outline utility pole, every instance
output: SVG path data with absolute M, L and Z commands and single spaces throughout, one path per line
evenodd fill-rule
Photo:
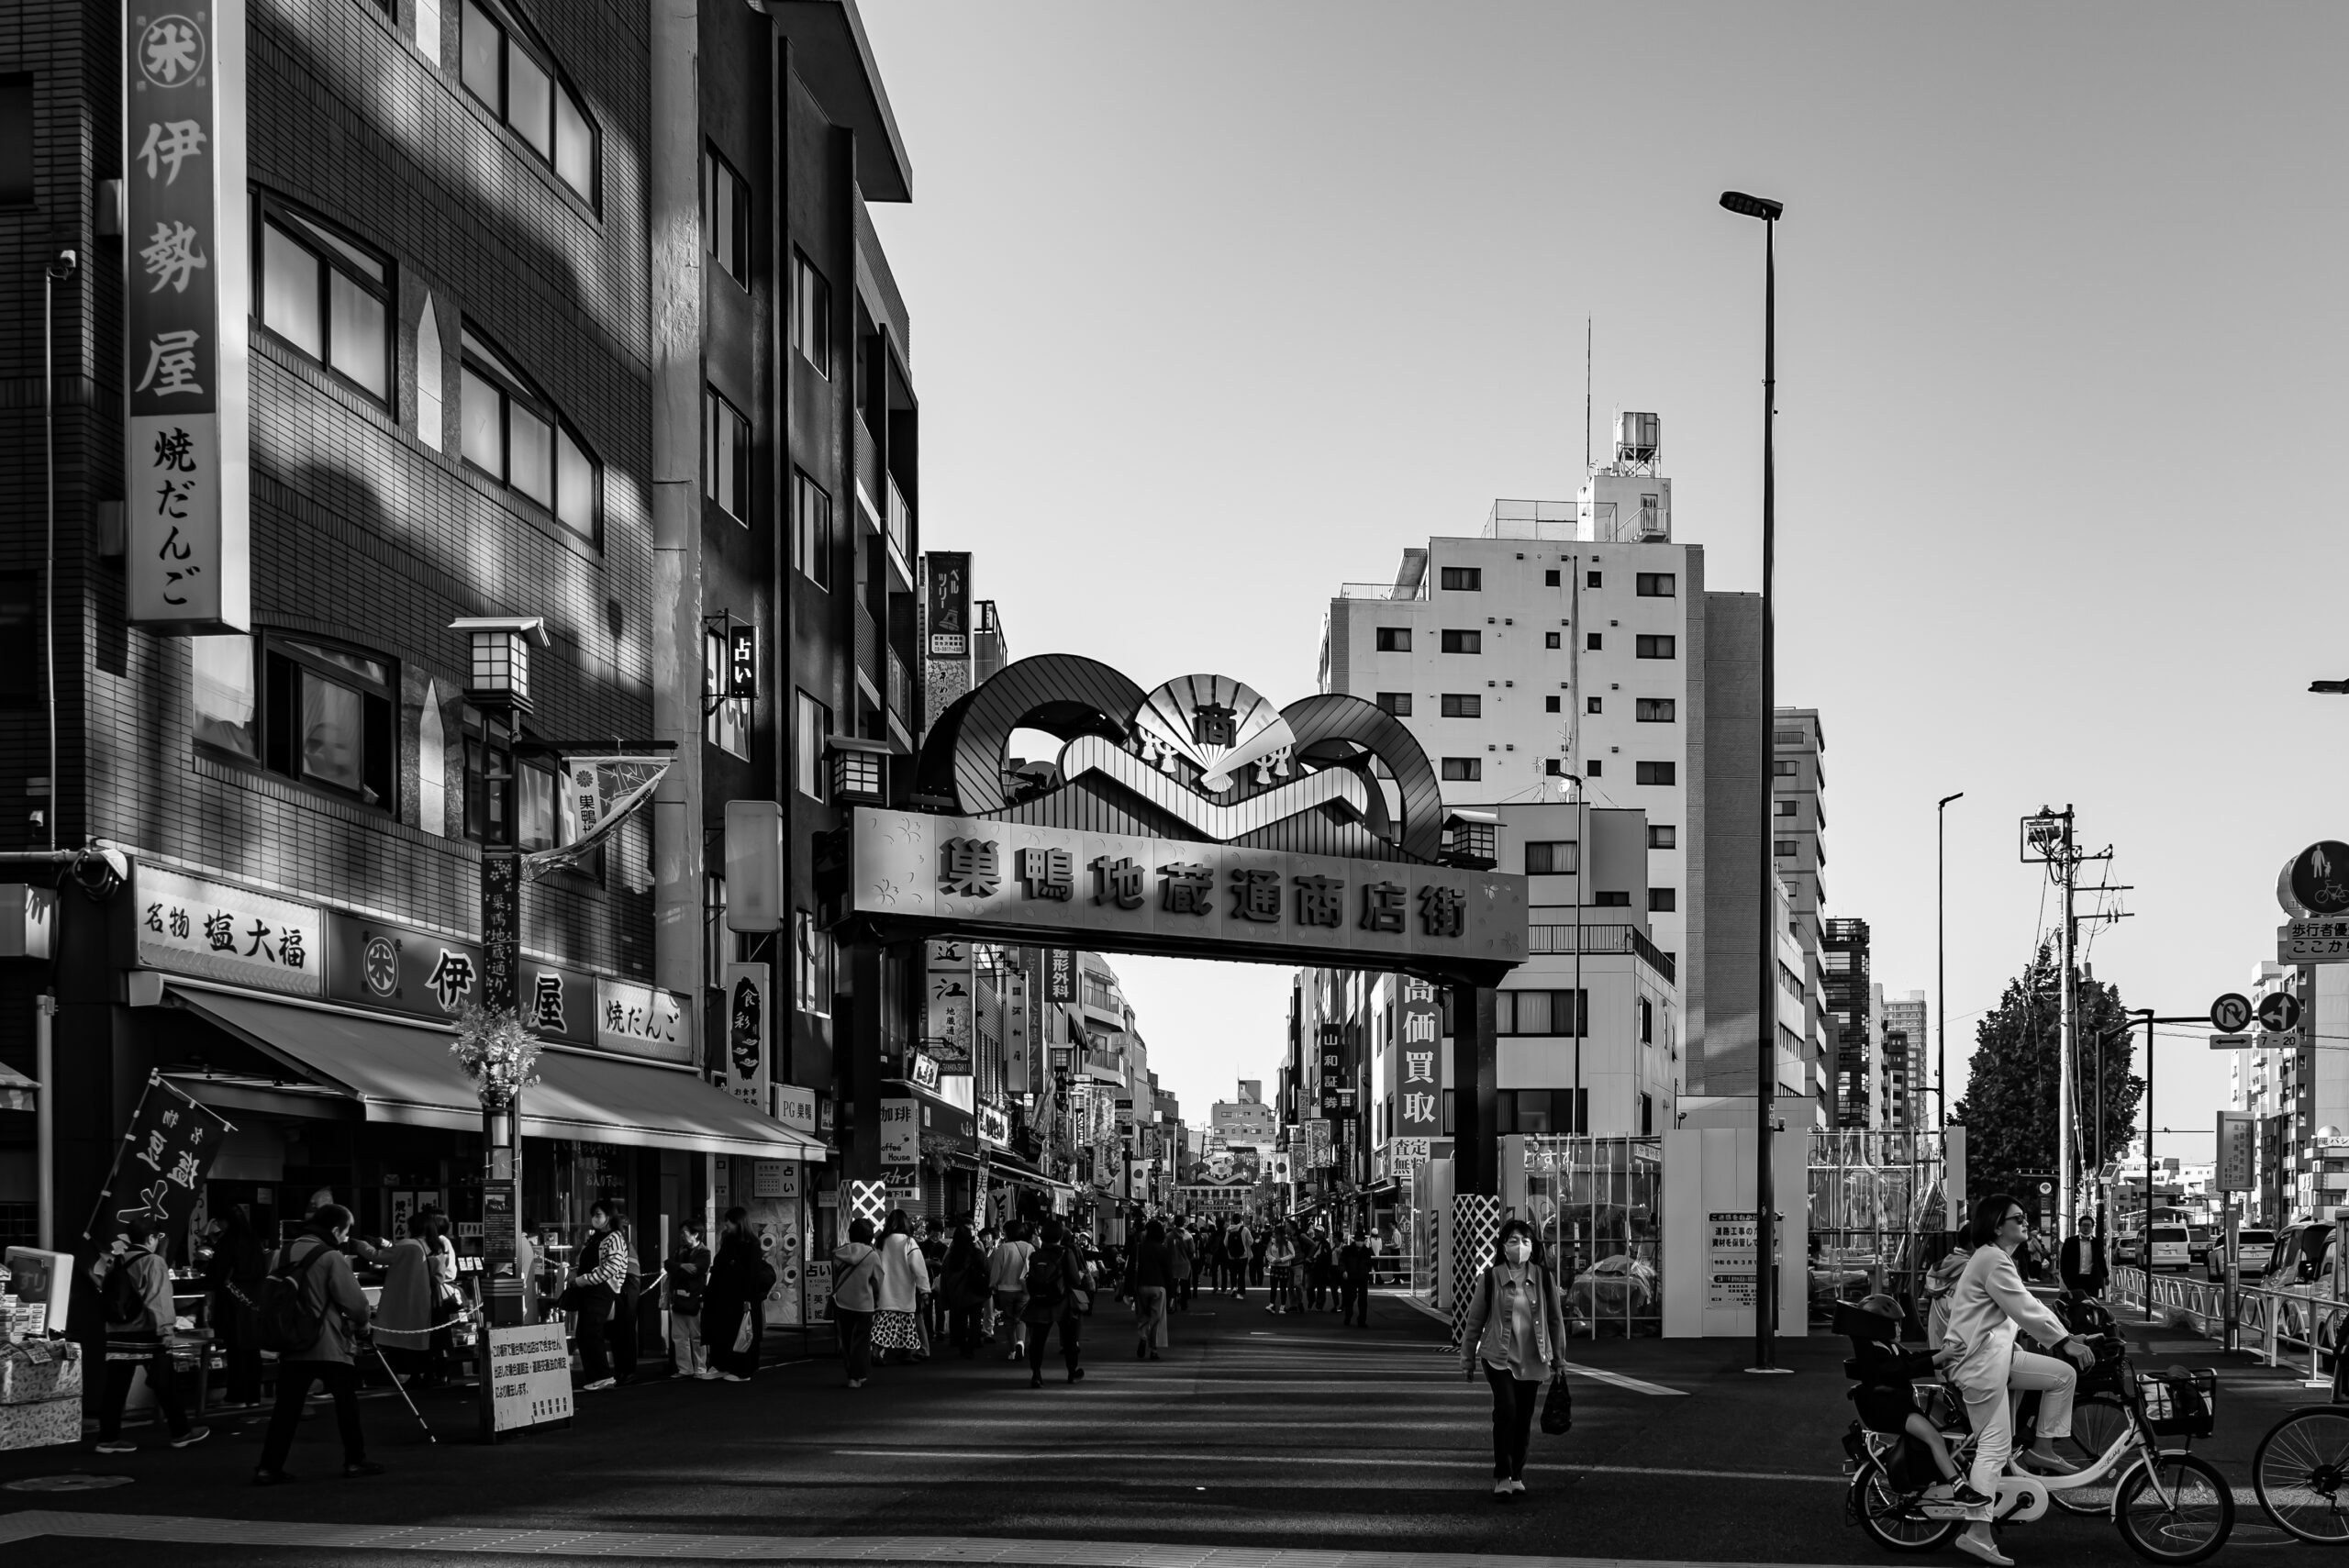
M 2073 912 L 2078 863 L 2072 839 L 2072 811 L 2068 804 L 2064 816 L 2064 845 L 2058 861 L 2063 890 L 2063 924 L 2060 969 L 2057 1236 L 2068 1238 L 2073 1232 L 2076 1200 L 2075 1137 L 2076 987 L 2075 966 L 2076 930 Z

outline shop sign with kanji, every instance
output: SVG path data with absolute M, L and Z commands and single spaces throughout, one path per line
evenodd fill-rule
M 974 939 L 1035 942 L 1063 933 L 1071 947 L 1288 961 L 1425 966 L 1430 973 L 1495 977 L 1524 958 L 1527 889 L 1522 876 L 1487 871 L 1290 852 L 1203 841 L 1096 833 L 1030 824 L 863 807 L 853 814 L 853 910 L 884 927 L 948 926 Z
M 677 1063 L 689 1063 L 696 1060 L 691 1015 L 675 994 L 660 988 L 599 977 L 596 981 L 596 1044 L 601 1049 L 629 1055 Z
M 323 991 L 323 913 L 317 906 L 285 900 L 142 862 L 135 870 L 133 885 L 137 961 L 141 966 L 175 972 L 259 989 L 315 996 Z
M 181 1236 L 189 1223 L 223 1135 L 234 1129 L 223 1118 L 161 1078 L 151 1075 L 129 1125 L 87 1235 L 104 1245 L 130 1219 L 143 1215 L 163 1225 L 167 1235 Z

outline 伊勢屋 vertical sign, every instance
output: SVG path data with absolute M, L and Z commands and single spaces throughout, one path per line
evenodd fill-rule
M 209 0 L 175 8 L 173 0 L 130 0 L 124 14 L 124 182 L 127 581 L 128 620 L 151 630 L 191 634 L 249 630 L 250 619 L 246 318 L 250 294 L 244 118 L 243 0 Z

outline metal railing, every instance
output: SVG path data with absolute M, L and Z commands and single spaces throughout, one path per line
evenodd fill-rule
M 1408 588 L 1400 588 L 1394 583 L 1341 583 L 1338 597 L 1350 600 L 1423 600 L 1427 597 L 1426 584 L 1423 580 Z
M 2140 1267 L 2122 1265 L 2112 1269 L 2111 1295 L 2115 1300 L 2138 1307 L 2153 1318 L 2258 1355 L 2262 1364 L 2276 1367 L 2305 1365 L 2308 1383 L 2329 1385 L 2332 1376 L 2326 1364 L 2349 1317 L 2349 1302 L 2318 1295 L 2314 1287 L 2235 1286 L 2231 1316 L 2226 1284 L 2181 1275 L 2148 1273 Z
M 1580 951 L 1585 954 L 1634 954 L 1666 982 L 1675 982 L 1676 962 L 1673 955 L 1659 949 L 1634 926 L 1618 923 L 1591 923 L 1581 926 L 1543 924 L 1528 927 L 1528 952 L 1544 954 L 1575 953 L 1577 929 L 1581 935 Z

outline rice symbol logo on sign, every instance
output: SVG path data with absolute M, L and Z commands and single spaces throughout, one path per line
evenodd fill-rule
M 365 941 L 362 951 L 362 977 L 368 992 L 379 997 L 389 998 L 397 993 L 399 982 L 399 949 L 395 941 L 380 935 L 373 935 Z
M 205 34 L 190 17 L 176 14 L 161 17 L 147 25 L 141 36 L 138 56 L 142 73 L 155 85 L 166 88 L 177 87 L 195 78 L 205 66 L 206 54 Z

